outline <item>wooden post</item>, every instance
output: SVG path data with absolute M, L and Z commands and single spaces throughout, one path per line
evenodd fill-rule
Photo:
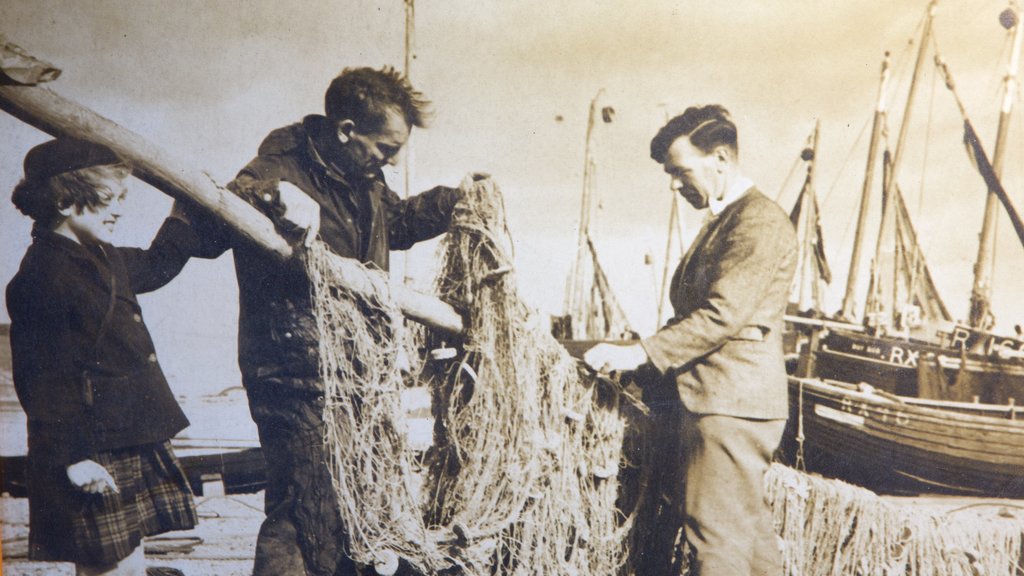
M 92 111 L 45 88 L 7 82 L 0 74 L 0 108 L 15 117 L 55 137 L 71 137 L 96 142 L 108 147 L 132 163 L 135 176 L 174 198 L 191 200 L 224 221 L 244 237 L 283 260 L 293 256 L 293 248 L 276 230 L 270 219 L 240 198 L 216 184 L 209 175 L 191 168 L 168 152 L 139 135 Z M 462 333 L 464 328 L 463 318 L 451 306 L 437 298 L 394 284 L 391 292 L 405 316 L 430 327 L 452 333 Z M 340 259 L 345 262 L 342 276 L 348 289 L 363 293 L 373 284 L 366 270 L 353 260 Z

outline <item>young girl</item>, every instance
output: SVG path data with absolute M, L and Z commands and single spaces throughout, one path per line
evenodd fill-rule
M 16 208 L 34 220 L 33 241 L 7 291 L 15 388 L 28 420 L 28 490 L 30 513 L 30 559 L 75 562 L 78 575 L 109 574 L 144 575 L 142 537 L 168 531 L 192 528 L 197 522 L 192 493 L 168 440 L 188 425 L 161 371 L 135 295 L 161 288 L 181 270 L 197 240 L 176 206 L 148 250 L 110 246 L 111 235 L 120 216 L 130 167 L 106 147 L 78 140 L 56 139 L 32 148 L 24 159 L 24 177 L 11 196 Z

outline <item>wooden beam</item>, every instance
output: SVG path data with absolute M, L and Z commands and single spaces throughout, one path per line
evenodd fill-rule
M 258 244 L 283 260 L 291 257 L 294 249 L 276 232 L 272 221 L 240 198 L 220 188 L 208 176 L 189 168 L 182 162 L 139 135 L 45 88 L 28 86 L 0 85 L 0 108 L 23 121 L 55 137 L 73 137 L 105 145 L 133 164 L 133 174 L 145 182 L 175 198 L 191 200 L 230 225 L 246 238 Z
M 271 220 L 243 200 L 216 184 L 208 174 L 194 169 L 154 143 L 83 106 L 42 87 L 0 83 L 0 108 L 15 117 L 55 137 L 73 137 L 103 144 L 132 163 L 135 176 L 174 198 L 191 200 L 224 221 L 245 238 L 283 260 L 293 257 L 293 248 L 276 230 Z M 402 285 L 394 284 L 391 292 L 405 316 L 433 328 L 456 334 L 464 331 L 463 318 L 451 306 L 435 297 L 414 291 Z M 344 263 L 343 279 L 353 284 L 345 288 L 359 292 L 373 285 L 364 269 L 355 260 L 341 259 Z

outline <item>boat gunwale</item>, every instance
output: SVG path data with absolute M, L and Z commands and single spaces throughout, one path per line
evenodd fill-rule
M 813 391 L 826 396 L 847 396 L 866 402 L 889 407 L 900 407 L 909 413 L 935 421 L 954 421 L 961 424 L 969 424 L 980 429 L 994 427 L 999 431 L 1013 433 L 1019 432 L 1024 433 L 1024 420 L 1013 419 L 1009 416 L 1018 410 L 1015 405 L 1005 404 L 987 404 L 911 398 L 885 392 L 875 389 L 865 390 L 856 385 L 839 381 L 815 378 L 802 378 L 790 376 L 789 381 L 791 386 L 795 385 L 802 388 L 809 388 Z

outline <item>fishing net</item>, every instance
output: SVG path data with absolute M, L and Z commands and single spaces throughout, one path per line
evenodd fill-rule
M 330 466 L 344 521 L 351 534 L 349 555 L 386 573 L 400 558 L 422 573 L 497 574 L 617 574 L 624 561 L 629 519 L 615 508 L 625 423 L 636 411 L 616 386 L 583 372 L 518 295 L 512 261 L 512 247 L 500 194 L 493 181 L 466 179 L 443 248 L 443 265 L 436 284 L 440 296 L 465 312 L 468 328 L 458 341 L 441 346 L 440 336 L 425 336 L 437 353 L 423 374 L 431 382 L 434 441 L 421 468 L 407 442 L 400 396 L 405 386 L 398 359 L 416 348 L 397 331 L 399 315 L 382 274 L 369 290 L 347 291 L 338 259 L 319 243 L 306 255 L 319 331 L 321 375 L 325 386 L 325 441 L 331 455 Z
M 400 561 L 425 574 L 589 575 L 638 574 L 685 570 L 686 556 L 678 537 L 682 517 L 678 467 L 664 466 L 665 460 L 682 460 L 682 447 L 663 441 L 676 436 L 673 411 L 643 417 L 631 398 L 617 386 L 582 371 L 517 294 L 510 235 L 506 227 L 501 196 L 492 180 L 466 181 L 443 247 L 443 266 L 435 285 L 438 294 L 464 312 L 468 328 L 459 338 L 428 333 L 412 338 L 405 329 L 383 273 L 361 269 L 358 282 L 347 276 L 350 268 L 319 243 L 306 254 L 319 330 L 321 375 L 325 385 L 325 441 L 342 518 L 350 533 L 349 555 L 387 575 L 398 569 Z M 886 502 L 867 490 L 774 465 L 765 480 L 788 575 L 809 576 L 841 574 L 938 576 L 1019 573 L 1023 521 L 1010 514 L 971 516 L 962 512 L 939 514 Z M 422 458 L 410 448 L 400 396 L 407 385 L 400 366 L 402 357 L 418 358 L 417 349 L 433 350 L 433 358 L 418 368 L 419 380 L 430 383 L 434 421 L 434 442 Z
M 340 259 L 318 241 L 306 254 L 306 264 L 313 289 L 313 299 L 319 337 L 320 371 L 325 390 L 325 444 L 330 457 L 329 466 L 344 523 L 350 534 L 349 555 L 361 563 L 378 565 L 383 572 L 400 557 L 415 559 L 417 566 L 428 568 L 440 566 L 444 557 L 429 535 L 421 514 L 417 493 L 415 466 L 404 426 L 401 399 L 404 380 L 398 359 L 409 351 L 410 343 L 401 339 L 402 331 L 396 329 L 399 313 L 390 295 L 385 276 L 363 269 L 364 276 L 373 283 L 369 290 L 347 290 Z
M 972 576 L 1021 574 L 1023 520 L 1019 510 L 1014 515 L 1002 503 L 981 512 L 971 507 L 940 513 L 911 505 L 900 505 L 880 498 L 872 492 L 843 482 L 810 475 L 779 465 L 773 465 L 766 479 L 767 492 L 773 508 L 776 528 L 784 542 L 784 562 L 787 574 L 798 576 L 830 576 L 840 574 L 899 576 L 910 574 L 918 576 Z

